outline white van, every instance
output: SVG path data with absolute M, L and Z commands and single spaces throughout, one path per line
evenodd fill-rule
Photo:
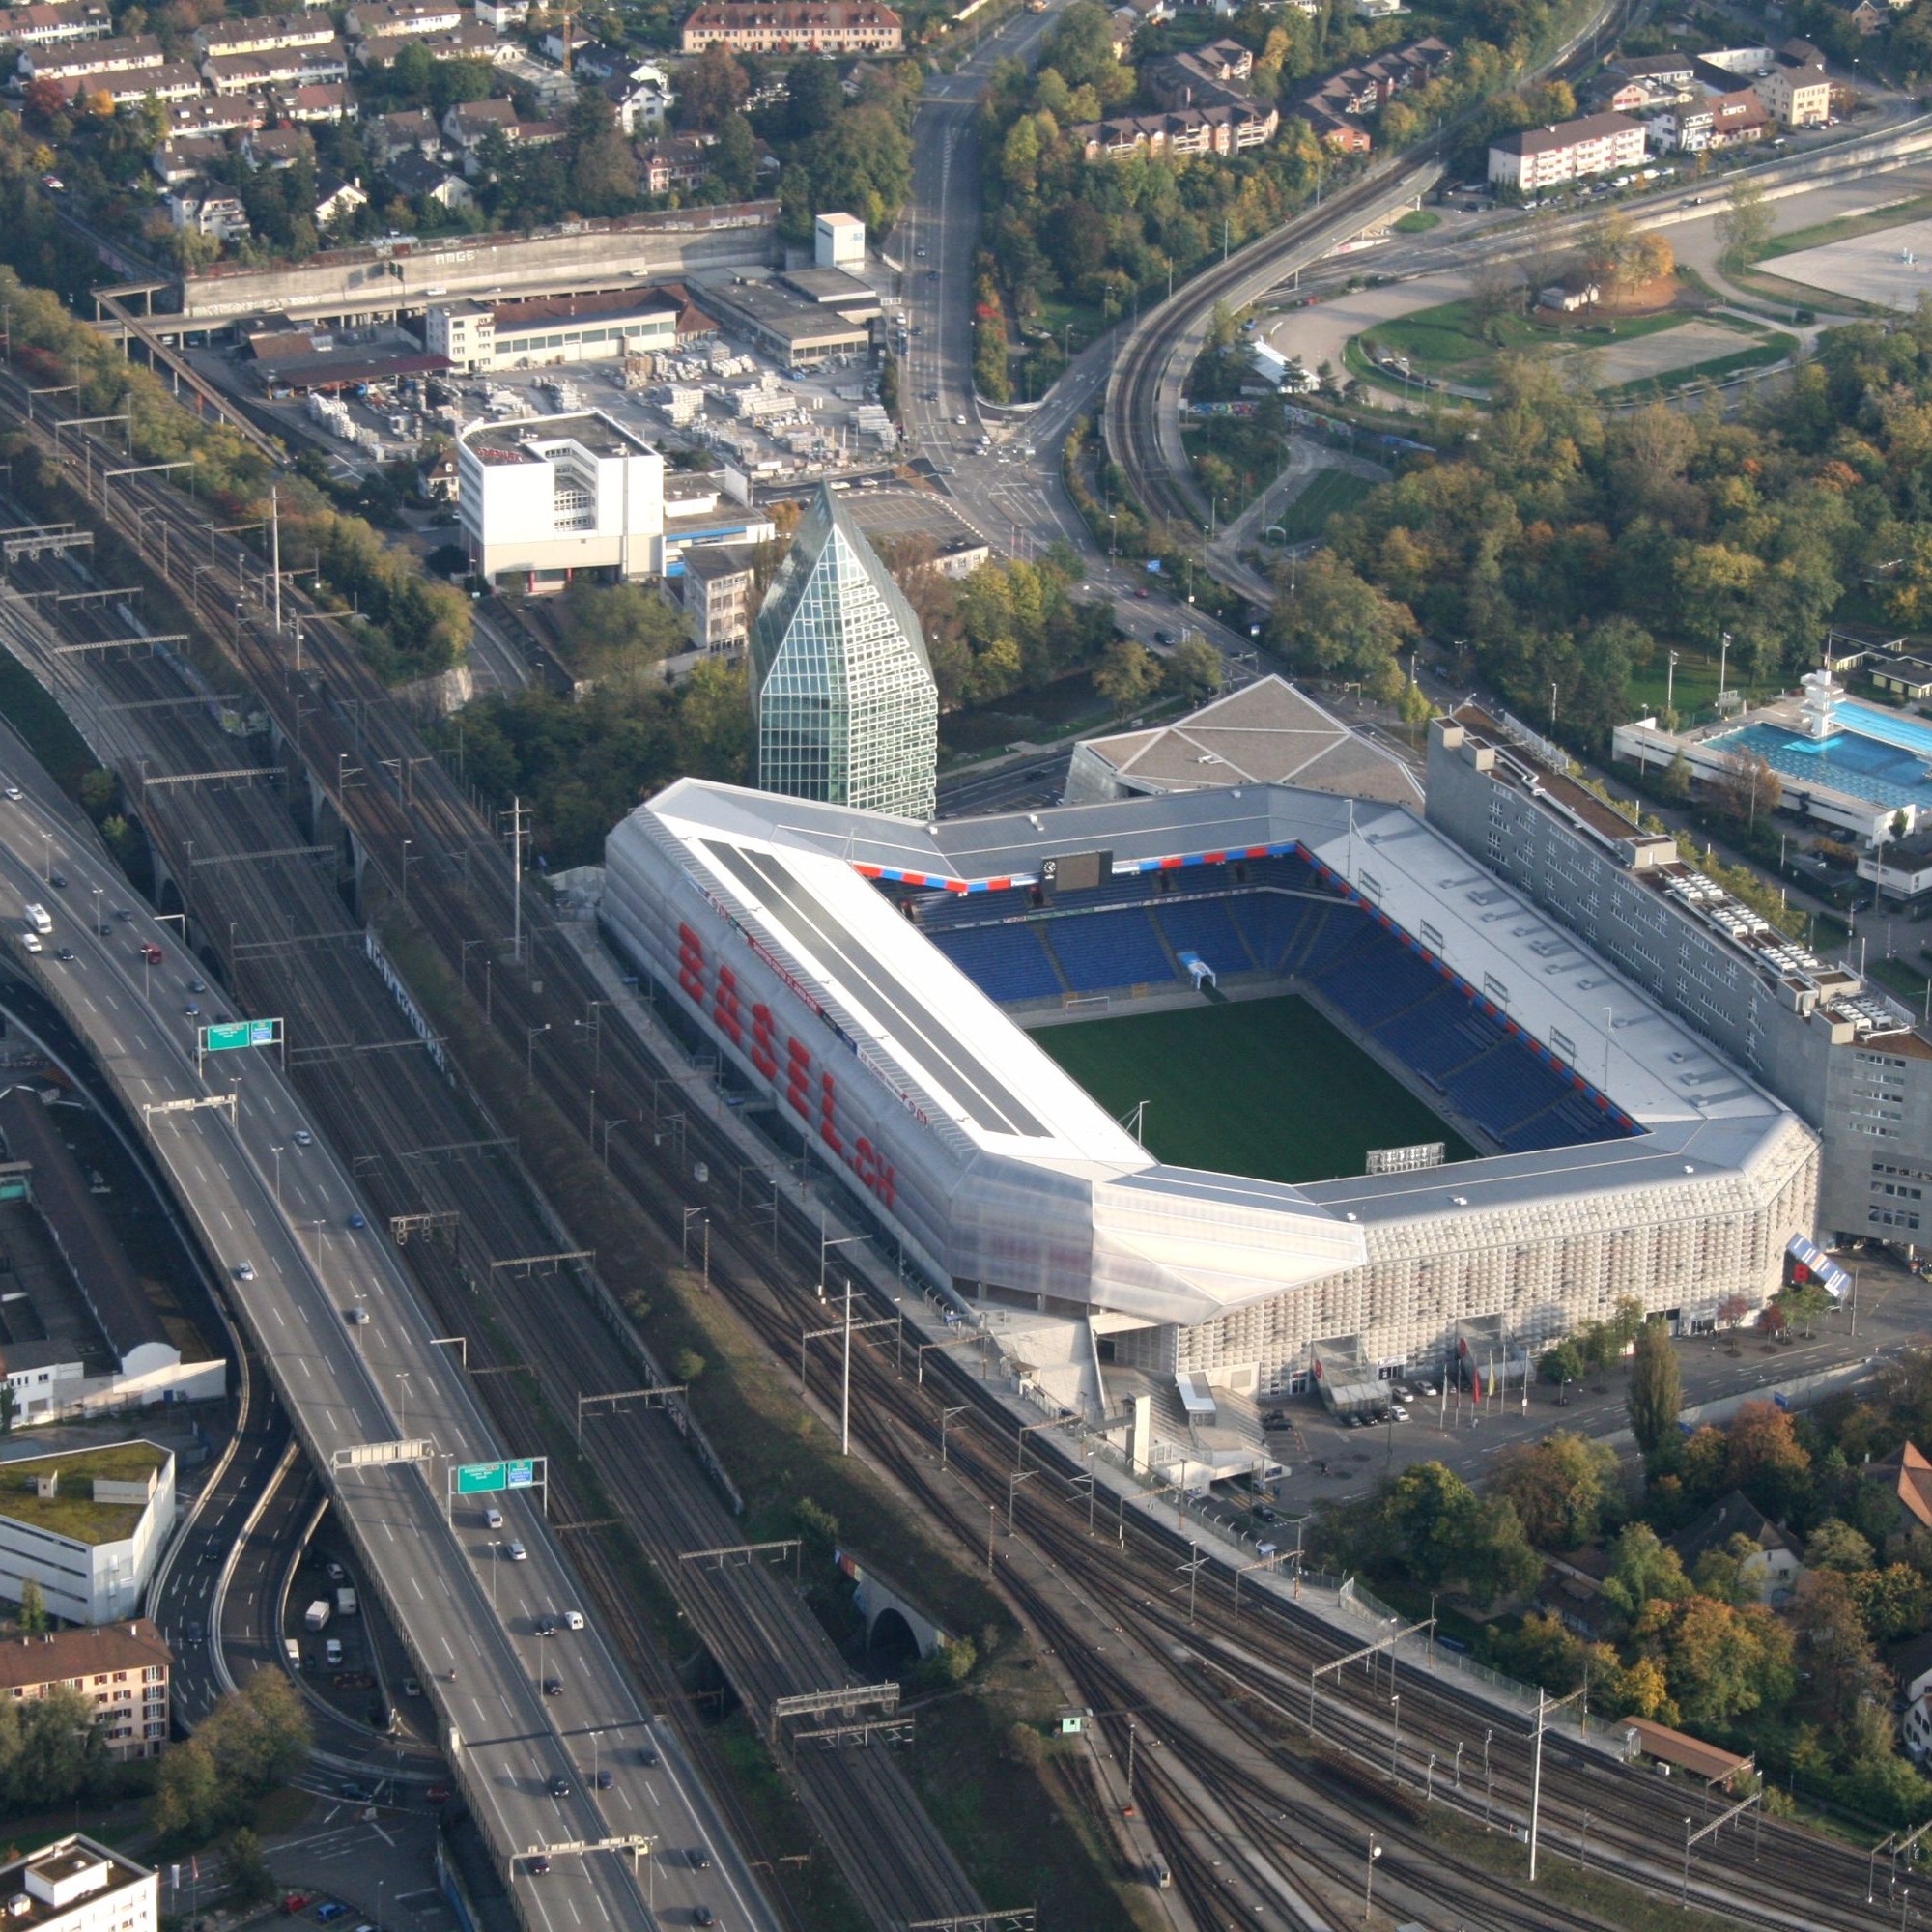
M 38 903 L 27 902 L 23 909 L 25 921 L 31 930 L 43 936 L 50 934 L 53 928 L 52 920 L 43 906 Z
M 485 1508 L 484 1517 L 486 1527 L 493 1530 L 500 1529 L 503 1525 L 503 1517 L 500 1509 L 493 1506 Z

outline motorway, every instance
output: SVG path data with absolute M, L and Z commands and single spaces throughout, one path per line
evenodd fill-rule
M 710 1804 L 679 1770 L 596 1629 L 539 1641 L 534 1620 L 577 1606 L 581 1594 L 527 1493 L 503 1497 L 504 1537 L 518 1537 L 529 1554 L 513 1565 L 470 1506 L 445 1525 L 440 1489 L 447 1460 L 483 1461 L 499 1454 L 449 1353 L 439 1349 L 384 1241 L 348 1225 L 359 1198 L 326 1147 L 296 1142 L 305 1120 L 268 1054 L 252 1053 L 216 1090 L 233 1094 L 235 1121 L 211 1108 L 154 1120 L 152 1146 L 219 1268 L 253 1273 L 233 1287 L 241 1317 L 259 1341 L 311 1458 L 326 1469 L 333 1451 L 415 1435 L 436 1443 L 438 1463 L 362 1468 L 335 1477 L 339 1508 L 438 1701 L 456 1776 L 498 1853 L 642 1833 L 673 1855 L 658 1858 L 668 1900 L 708 1904 L 733 1927 L 769 1932 L 769 1910 L 718 1830 Z M 195 1074 L 189 978 L 173 933 L 138 913 L 99 932 L 83 915 L 97 889 L 109 906 L 129 905 L 128 889 L 21 746 L 13 740 L 0 754 L 24 799 L 0 805 L 0 904 L 53 896 L 36 875 L 44 833 L 71 886 L 57 901 L 54 942 L 74 952 L 67 963 L 49 952 L 26 959 L 136 1121 L 146 1105 L 206 1095 Z M 557 1859 L 549 1878 L 518 1877 L 511 1889 L 527 1921 L 548 1926 L 637 1922 L 644 1888 L 624 1858 L 603 1855 Z M 27 608 L 10 597 L 0 611 L 10 643 L 38 625 Z M 615 1774 L 609 1793 L 589 1788 L 592 1752 Z M 145 939 L 163 947 L 165 964 L 148 969 L 134 950 Z M 676 1855 L 700 1845 L 717 1855 L 705 1871 Z M 0 927 L 17 948 L 22 923 L 10 910 Z M 538 1685 L 554 1674 L 563 1693 L 546 1698 Z M 276 1188 L 273 1149 L 288 1151 Z

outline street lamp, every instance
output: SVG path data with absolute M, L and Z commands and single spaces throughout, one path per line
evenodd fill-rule
M 1374 1865 L 1382 1854 L 1382 1848 L 1371 1833 L 1368 1848 L 1365 1883 L 1365 1925 L 1371 1921 L 1373 1913 L 1373 1877 Z
M 530 1093 L 534 1093 L 533 1070 L 533 1062 L 534 1040 L 539 1035 L 546 1034 L 551 1030 L 551 1023 L 546 1022 L 526 1029 L 526 1090 Z
M 278 1212 L 282 1207 L 281 1175 L 281 1157 L 284 1151 L 282 1145 L 272 1145 L 270 1151 L 274 1158 L 274 1186 Z
M 398 1436 L 402 1439 L 407 1439 L 407 1400 L 409 1391 L 410 1372 L 397 1372 L 395 1379 L 399 1385 Z

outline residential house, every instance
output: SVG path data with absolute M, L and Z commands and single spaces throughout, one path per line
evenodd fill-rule
M 529 0 L 476 0 L 474 14 L 478 24 L 488 27 L 498 36 L 521 31 L 526 22 L 530 9 Z
M 346 82 L 303 84 L 272 91 L 271 98 L 276 111 L 282 119 L 295 123 L 339 123 L 355 118 L 357 106 Z
M 74 43 L 24 47 L 18 58 L 18 72 L 24 77 L 84 78 L 96 75 L 159 66 L 164 56 L 159 41 L 149 34 L 126 37 L 97 38 Z
M 196 30 L 192 42 L 202 56 L 276 52 L 298 46 L 325 45 L 334 39 L 333 29 L 326 14 L 316 16 L 303 14 L 286 14 L 246 17 L 227 17 L 206 23 Z
M 708 175 L 710 141 L 695 136 L 677 136 L 655 144 L 640 154 L 639 177 L 640 191 L 653 195 L 696 186 Z
M 342 180 L 338 177 L 327 177 L 318 183 L 314 217 L 318 228 L 326 228 L 368 204 L 369 197 L 358 182 Z
M 1932 1462 L 1909 1441 L 1890 1457 L 1863 1465 L 1861 1472 L 1865 1481 L 1880 1486 L 1895 1507 L 1889 1533 L 1917 1542 L 1932 1529 Z
M 356 43 L 355 57 L 361 68 L 380 71 L 391 67 L 405 47 L 417 44 L 436 61 L 466 59 L 489 60 L 501 44 L 493 30 L 467 19 L 459 26 L 445 33 L 404 34 L 366 38 Z
M 366 4 L 350 7 L 344 17 L 347 34 L 357 40 L 428 36 L 451 32 L 465 23 L 466 12 L 452 0 L 385 0 L 385 4 Z
M 493 131 L 508 134 L 518 121 L 515 105 L 507 99 L 490 99 L 453 104 L 444 114 L 440 126 L 442 139 L 467 157 Z
M 459 212 L 473 206 L 475 197 L 468 184 L 459 176 L 412 149 L 395 156 L 384 169 L 390 185 L 406 199 L 429 201 L 447 212 Z
M 176 103 L 169 108 L 170 131 L 178 138 L 224 133 L 263 126 L 270 116 L 267 97 L 257 95 L 213 97 L 204 94 L 200 99 Z
M 342 43 L 332 38 L 323 43 L 260 53 L 206 56 L 200 68 L 209 87 L 217 94 L 259 91 L 273 87 L 343 83 L 348 77 L 347 54 Z
M 1397 16 L 1408 11 L 1404 0 L 1354 0 L 1354 10 L 1358 17 L 1368 20 L 1378 20 Z
M 1671 53 L 1646 56 L 1618 55 L 1608 64 L 1615 71 L 1631 79 L 1688 86 L 1692 79 L 1695 56 Z
M 99 0 L 74 0 L 74 4 L 14 6 L 6 11 L 0 39 L 21 47 L 45 46 L 109 37 L 112 32 L 112 19 L 108 8 Z
M 1889 15 L 1888 8 L 1873 4 L 1873 0 L 1826 0 L 1826 4 L 1861 36 L 1868 37 L 1881 31 Z
M 1730 1552 L 1734 1538 L 1744 1539 L 1738 1549 L 1749 1545 L 1748 1554 L 1741 1554 L 1740 1581 L 1759 1602 L 1778 1605 L 1788 1601 L 1803 1567 L 1796 1543 L 1740 1492 L 1733 1491 L 1719 1499 L 1669 1541 L 1688 1574 L 1694 1572 L 1698 1560 L 1711 1551 Z
M 155 148 L 151 156 L 151 168 L 163 185 L 171 187 L 199 177 L 212 165 L 224 159 L 228 153 L 227 143 L 215 136 L 188 136 L 165 140 Z
M 202 98 L 206 91 L 197 72 L 185 63 L 163 63 L 156 66 L 85 77 L 60 76 L 57 82 L 69 100 L 104 96 L 116 106 L 136 104 L 152 97 L 166 105 Z
M 873 53 L 900 51 L 903 45 L 901 17 L 894 9 L 871 0 L 701 0 L 683 22 L 681 46 L 686 54 L 701 53 L 707 46 L 719 43 L 735 51 L 760 52 Z
M 418 476 L 421 493 L 430 501 L 455 504 L 460 498 L 460 471 L 454 449 L 445 444 L 433 459 L 419 469 Z
M 173 227 L 178 231 L 197 233 L 224 242 L 244 237 L 250 233 L 248 218 L 240 198 L 225 188 L 219 188 L 203 180 L 177 186 L 166 199 Z
M 305 130 L 296 128 L 279 128 L 270 129 L 251 130 L 244 138 L 240 152 L 251 167 L 272 169 L 287 168 L 303 159 L 313 160 L 315 152 L 313 139 Z
M 1294 112 L 1310 122 L 1319 139 L 1335 152 L 1363 155 L 1372 149 L 1372 137 L 1362 122 L 1398 95 L 1435 79 L 1452 64 L 1453 50 L 1438 37 L 1429 36 L 1360 65 L 1345 68 L 1309 90 L 1295 105 Z
M 1619 1618 L 1617 1610 L 1602 1594 L 1602 1584 L 1609 1570 L 1609 1552 L 1600 1545 L 1558 1555 L 1545 1555 L 1545 1569 L 1535 1591 L 1535 1608 L 1558 1618 L 1573 1634 L 1591 1642 L 1606 1638 Z
M 629 138 L 663 128 L 675 97 L 664 69 L 654 63 L 638 63 L 627 71 L 613 75 L 604 83 L 604 90 L 611 100 L 618 128 Z
M 1117 61 L 1124 62 L 1130 54 L 1144 17 L 1130 6 L 1119 6 L 1112 10 L 1110 32 L 1114 56 Z
M 1762 139 L 1772 120 L 1754 89 L 1747 88 L 1726 94 L 1715 94 L 1676 106 L 1647 123 L 1649 143 L 1658 152 L 1672 151 L 1690 154 L 1719 150 Z
M 426 156 L 434 156 L 441 151 L 442 135 L 435 117 L 425 109 L 387 113 L 371 123 L 366 138 L 366 147 L 371 158 L 379 164 L 385 164 L 397 155 L 412 150 Z
M 1794 38 L 1776 50 L 1769 72 L 1756 79 L 1754 86 L 1768 112 L 1785 127 L 1794 128 L 1822 125 L 1830 118 L 1832 90 L 1823 56 L 1813 44 Z
M 1907 1755 L 1921 1763 L 1932 1748 L 1932 1633 L 1924 1633 L 1887 1647 L 1883 1658 L 1897 1686 L 1899 1704 L 1899 1734 Z
M 1179 156 L 1225 155 L 1266 144 L 1279 129 L 1279 110 L 1250 100 L 1241 106 L 1218 105 L 1202 108 L 1182 108 L 1148 115 L 1112 117 L 1098 123 L 1071 125 L 1068 134 L 1082 143 L 1087 159 L 1122 158 L 1139 154 Z
M 165 1750 L 170 1731 L 170 1685 L 173 1657 L 157 1627 L 146 1617 L 14 1638 L 0 1645 L 0 1698 L 15 1706 L 43 1699 L 63 1689 L 77 1692 L 89 1708 L 111 1759 L 123 1761 L 158 1756 Z M 45 1915 L 41 1912 L 33 1922 L 45 1925 Z
M 1568 181 L 1639 165 L 1644 158 L 1646 137 L 1642 125 L 1615 113 L 1603 113 L 1553 126 L 1528 129 L 1491 144 L 1487 178 L 1494 185 L 1526 195 Z
M 1253 98 L 1244 84 L 1253 72 L 1253 55 L 1246 46 L 1230 39 L 1208 43 L 1196 50 L 1160 58 L 1149 63 L 1142 75 L 1160 105 L 1167 108 L 1228 103 Z

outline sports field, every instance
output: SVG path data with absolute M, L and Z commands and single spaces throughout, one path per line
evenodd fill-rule
M 1448 1160 L 1474 1158 L 1474 1151 L 1304 1000 L 1290 996 L 1195 1007 L 1042 1028 L 1030 1037 L 1117 1118 L 1147 1100 L 1141 1137 L 1151 1153 L 1177 1165 L 1291 1183 L 1362 1174 L 1368 1150 L 1444 1139 Z

